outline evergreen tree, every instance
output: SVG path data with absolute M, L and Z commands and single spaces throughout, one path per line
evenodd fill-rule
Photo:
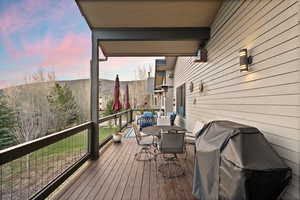
M 113 100 L 111 99 L 109 100 L 108 100 L 106 104 L 106 108 L 104 114 L 104 116 L 106 116 L 114 114 L 118 112 L 118 111 L 113 110 Z
M 117 111 L 113 110 L 113 100 L 111 99 L 109 99 L 106 104 L 106 108 L 104 114 L 104 116 L 108 116 L 116 113 L 120 111 Z M 111 129 L 113 126 L 112 122 L 110 119 L 108 122 L 108 125 Z M 117 123 L 117 119 L 113 120 L 115 121 L 114 124 L 116 127 Z
M 11 135 L 11 131 L 15 124 L 14 114 L 12 110 L 9 108 L 5 99 L 5 97 L 0 94 L 0 149 L 3 149 L 7 147 L 12 146 L 15 142 L 15 140 L 12 134 Z
M 70 88 L 66 85 L 61 86 L 60 84 L 56 83 L 55 84 L 51 91 L 49 97 L 48 95 L 48 100 L 50 107 L 51 113 L 52 111 L 54 117 L 55 125 L 56 130 L 60 130 L 65 128 L 75 123 L 78 123 L 79 121 L 80 116 L 80 112 L 77 104 Z

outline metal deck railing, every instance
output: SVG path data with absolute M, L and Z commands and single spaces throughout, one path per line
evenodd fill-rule
M 92 122 L 87 122 L 80 125 L 31 141 L 8 148 L 0 151 L 0 200 L 15 199 L 44 199 L 50 194 L 71 175 L 86 161 L 90 158 L 89 147 Z M 108 116 L 99 119 L 98 125 L 100 125 L 111 120 L 115 123 L 113 130 L 120 131 L 130 123 L 133 119 L 133 114 L 134 110 L 130 109 Z M 99 141 L 99 149 L 111 140 L 113 131 L 108 128 L 109 133 Z

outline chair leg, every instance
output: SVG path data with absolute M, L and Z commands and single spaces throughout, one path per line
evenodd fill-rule
M 154 159 L 156 159 L 155 156 L 155 154 L 151 152 L 149 148 L 147 147 L 143 147 L 139 152 L 135 154 L 135 159 L 138 161 L 150 161 Z M 147 158 L 142 158 L 145 157 Z
M 175 153 L 174 157 L 168 158 L 164 157 L 165 163 L 160 164 L 158 167 L 158 171 L 163 174 L 161 175 L 166 178 L 172 178 L 179 177 L 185 175 L 185 171 L 183 167 L 178 163 L 177 162 L 177 156 Z
M 188 151 L 186 145 L 185 146 L 185 160 L 187 160 L 188 155 Z

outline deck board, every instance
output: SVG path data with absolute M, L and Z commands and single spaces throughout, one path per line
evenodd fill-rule
M 170 179 L 164 178 L 158 170 L 158 166 L 164 160 L 160 157 L 158 157 L 157 161 L 137 161 L 134 159 L 134 155 L 140 148 L 134 139 L 125 139 L 125 137 L 120 145 L 113 144 L 105 150 L 97 161 L 92 161 L 81 174 L 64 186 L 60 193 L 53 198 L 56 199 L 92 199 L 111 199 L 120 200 L 139 199 L 146 200 L 151 199 L 160 200 L 173 200 L 190 199 L 195 200 L 192 194 L 193 156 L 193 151 L 191 147 L 188 148 L 189 153 L 186 161 L 183 155 L 179 157 L 180 162 L 185 170 L 185 175 L 181 177 Z

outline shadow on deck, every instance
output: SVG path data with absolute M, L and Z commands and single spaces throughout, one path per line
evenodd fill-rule
M 193 159 L 194 155 L 192 146 L 187 146 L 188 154 L 187 160 L 183 159 L 185 155 L 179 156 L 181 165 L 185 168 L 185 175 L 177 178 L 170 179 L 164 178 L 158 170 L 158 165 L 163 161 L 161 157 L 158 157 L 157 161 L 134 161 L 134 155 L 140 148 L 136 143 L 135 139 L 131 138 L 123 138 L 122 144 L 111 144 L 101 153 L 100 158 L 96 161 L 89 161 L 85 167 L 54 196 L 54 199 L 75 199 L 81 200 L 84 199 L 139 199 L 143 200 L 152 199 L 156 200 L 161 199 L 179 200 L 186 199 L 195 199 L 192 195 Z

